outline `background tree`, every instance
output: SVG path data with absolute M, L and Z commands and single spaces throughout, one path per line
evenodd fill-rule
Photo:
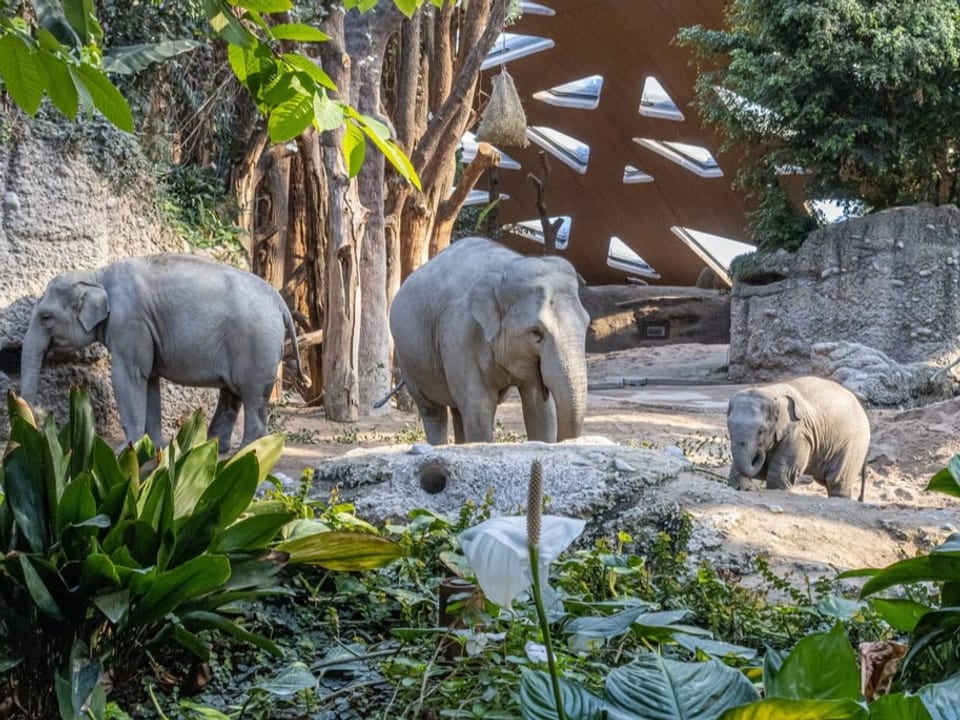
M 698 84 L 698 105 L 705 120 L 719 126 L 728 146 L 742 147 L 746 159 L 736 182 L 757 200 L 757 210 L 751 214 L 751 234 L 762 248 L 799 245 L 814 222 L 797 203 L 788 200 L 782 173 L 784 168 L 798 169 L 801 198 L 863 202 L 870 211 L 901 204 L 958 202 L 960 159 L 960 7 L 955 0 L 828 0 L 824 2 L 798 2 L 794 0 L 735 0 L 729 6 L 727 31 L 708 30 L 698 26 L 683 30 L 677 40 L 697 50 L 701 72 Z

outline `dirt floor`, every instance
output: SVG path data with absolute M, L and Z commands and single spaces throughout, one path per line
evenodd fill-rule
M 726 558 L 769 552 L 773 564 L 792 572 L 818 574 L 828 570 L 884 565 L 937 544 L 960 525 L 957 500 L 923 491 L 930 477 L 960 451 L 960 398 L 915 409 L 868 411 L 873 431 L 865 503 L 827 498 L 824 490 L 811 482 L 788 492 L 764 490 L 734 493 L 725 484 L 730 461 L 725 422 L 727 399 L 740 387 L 724 382 L 727 346 L 687 344 L 635 349 L 588 356 L 590 391 L 584 434 L 604 436 L 619 443 L 656 448 L 679 446 L 696 467 L 663 490 L 712 530 L 698 540 L 704 555 Z M 314 410 L 284 406 L 274 411 L 273 426 L 288 432 L 287 448 L 277 469 L 293 478 L 323 459 L 363 447 L 423 441 L 416 415 L 392 409 L 386 414 L 351 424 L 328 423 Z M 518 398 L 512 398 L 498 412 L 498 440 L 522 440 L 523 427 Z

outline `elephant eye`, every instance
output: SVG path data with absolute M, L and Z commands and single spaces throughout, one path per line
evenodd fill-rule
M 542 329 L 538 327 L 534 327 L 529 330 L 529 334 L 532 340 L 536 343 L 541 343 L 544 338 L 544 333 Z

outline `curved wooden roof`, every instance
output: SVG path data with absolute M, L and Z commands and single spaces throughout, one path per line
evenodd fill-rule
M 555 47 L 510 61 L 507 66 L 522 99 L 529 126 L 550 127 L 591 146 L 586 173 L 580 174 L 553 156 L 545 203 L 550 216 L 569 215 L 572 219 L 568 247 L 559 254 L 567 257 L 590 284 L 623 282 L 629 273 L 607 266 L 607 248 L 612 236 L 619 237 L 662 276 L 650 283 L 693 285 L 706 263 L 670 230 L 676 225 L 745 242 L 745 207 L 743 197 L 730 188 L 737 171 L 732 159 L 718 154 L 719 137 L 703 126 L 692 104 L 696 74 L 688 52 L 672 42 L 679 28 L 699 24 L 709 27 L 722 27 L 724 0 L 648 0 L 628 2 L 621 0 L 541 0 L 554 11 L 555 15 L 526 14 L 507 32 L 551 38 Z M 499 169 L 500 190 L 511 197 L 499 205 L 500 223 L 537 219 L 536 195 L 527 173 L 541 174 L 538 146 L 532 143 L 527 149 L 500 148 L 522 165 L 522 170 Z M 705 146 L 714 156 L 723 172 L 722 177 L 701 177 L 633 141 L 635 137 Z M 557 107 L 533 98 L 532 94 L 593 75 L 604 77 L 598 108 L 592 110 Z M 686 118 L 682 121 L 643 116 L 639 110 L 644 81 L 649 76 L 657 79 Z M 654 177 L 652 182 L 625 184 L 622 177 L 628 164 Z M 501 240 L 522 252 L 540 252 L 532 241 L 505 234 Z M 500 71 L 499 65 L 486 71 L 482 87 L 488 92 L 491 77 Z

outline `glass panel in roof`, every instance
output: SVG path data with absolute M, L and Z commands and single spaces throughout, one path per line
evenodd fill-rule
M 521 1 L 521 13 L 525 15 L 534 15 L 553 16 L 557 13 L 552 8 L 535 2 L 530 2 L 526 0 Z
M 554 41 L 550 38 L 503 32 L 498 38 L 493 47 L 487 55 L 481 65 L 481 70 L 486 70 L 522 57 L 531 55 L 554 47 Z
M 461 155 L 461 161 L 464 163 L 469 163 L 475 158 L 478 142 L 474 133 L 467 130 L 462 137 L 460 145 Z M 519 170 L 521 167 L 520 163 L 499 149 L 500 159 L 499 169 L 506 169 Z
M 654 180 L 653 176 L 631 165 L 626 165 L 624 169 L 623 178 L 622 182 L 625 184 L 632 184 L 653 182 Z
M 545 240 L 540 219 L 530 220 L 507 224 L 502 227 L 503 231 L 510 233 L 529 240 L 545 244 Z M 560 216 L 547 218 L 552 225 L 558 219 L 563 220 L 556 234 L 556 249 L 561 250 L 568 248 L 572 220 L 570 216 Z
M 596 110 L 599 104 L 600 96 L 604 78 L 600 75 L 593 75 L 545 90 L 534 93 L 534 98 L 548 104 L 560 107 Z
M 483 205 L 490 203 L 490 194 L 488 191 L 477 189 L 473 189 L 468 194 L 462 206 Z M 503 193 L 499 193 L 499 201 L 505 200 L 510 198 L 510 195 Z M 457 190 L 454 186 L 453 191 Z
M 559 159 L 580 174 L 586 174 L 590 153 L 590 146 L 572 137 L 551 128 L 540 126 L 528 126 L 527 131 L 527 136 L 529 140 Z
M 754 252 L 757 248 L 750 244 L 705 232 L 679 226 L 671 226 L 671 231 L 679 238 L 709 266 L 728 285 L 732 284 L 729 275 L 730 264 L 734 258 L 742 254 Z
M 639 110 L 642 116 L 679 121 L 684 121 L 684 115 L 657 79 L 651 76 L 645 78 Z
M 710 152 L 705 148 L 684 143 L 656 140 L 648 138 L 633 138 L 634 142 L 651 150 L 686 169 L 702 177 L 723 177 L 723 172 Z
M 659 273 L 617 236 L 611 236 L 608 247 L 607 266 L 649 279 L 657 279 L 661 277 Z

